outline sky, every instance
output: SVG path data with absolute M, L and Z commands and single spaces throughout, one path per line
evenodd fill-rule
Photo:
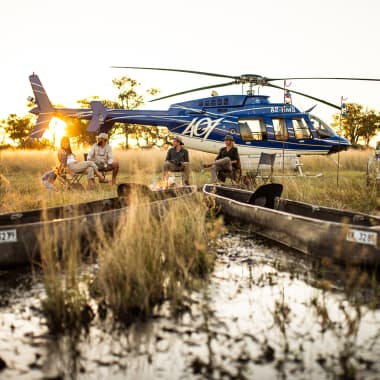
M 376 0 L 264 0 L 194 0 L 190 1 L 168 0 L 139 0 L 134 2 L 123 0 L 64 0 L 3 0 L 0 4 L 1 17 L 0 30 L 0 78 L 1 82 L 0 119 L 6 118 L 11 112 L 21 116 L 28 113 L 26 98 L 32 94 L 28 76 L 34 72 L 38 74 L 53 104 L 75 107 L 78 99 L 96 95 L 101 98 L 114 99 L 118 95 L 111 79 L 127 75 L 141 83 L 141 93 L 150 87 L 159 88 L 162 96 L 188 89 L 230 81 L 226 79 L 176 73 L 153 72 L 111 68 L 111 66 L 141 66 L 186 69 L 232 75 L 257 74 L 269 77 L 290 77 L 311 76 L 380 78 L 379 27 L 380 3 Z M 293 80 L 289 88 L 309 94 L 339 105 L 342 97 L 352 102 L 380 111 L 380 82 L 328 81 L 317 80 L 311 81 Z M 146 104 L 145 109 L 166 109 L 173 103 L 208 96 L 212 90 L 208 90 Z M 293 104 L 305 111 L 316 104 L 315 100 L 293 95 Z M 313 112 L 330 122 L 335 109 L 319 104 Z M 272 101 L 283 101 L 283 92 L 266 87 L 258 89 L 260 94 L 270 95 Z M 242 94 L 242 86 L 230 86 L 217 89 L 219 94 Z M 283 85 L 282 81 L 273 84 Z

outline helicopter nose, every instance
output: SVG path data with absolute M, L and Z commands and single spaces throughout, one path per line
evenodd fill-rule
M 339 137 L 339 144 L 334 144 L 330 149 L 328 153 L 329 154 L 337 153 L 341 151 L 346 151 L 351 145 L 349 141 L 345 138 L 343 137 Z

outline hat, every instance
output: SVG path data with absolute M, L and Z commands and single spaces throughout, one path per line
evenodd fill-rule
M 106 133 L 101 133 L 97 136 L 95 137 L 98 139 L 103 139 L 108 140 L 108 134 Z
M 224 140 L 227 140 L 234 141 L 233 137 L 230 135 L 226 135 L 224 138 Z
M 177 136 L 172 139 L 175 140 L 179 142 L 181 144 L 179 145 L 184 145 L 184 144 L 181 138 Z

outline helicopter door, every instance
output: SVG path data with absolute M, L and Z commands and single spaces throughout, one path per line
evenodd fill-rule
M 239 119 L 238 123 L 242 141 L 260 141 L 267 140 L 267 133 L 265 124 L 263 119 L 259 118 L 251 119 Z
M 288 131 L 286 127 L 286 122 L 284 118 L 273 118 L 272 121 L 276 140 L 284 141 L 288 140 L 289 136 Z
M 294 132 L 294 136 L 296 140 L 310 139 L 312 138 L 312 134 L 306 122 L 303 118 L 295 118 L 291 120 L 291 121 Z

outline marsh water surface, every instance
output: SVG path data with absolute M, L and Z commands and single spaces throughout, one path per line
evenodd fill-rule
M 53 336 L 49 334 L 41 309 L 41 300 L 45 297 L 44 288 L 38 273 L 7 271 L 0 272 L 0 379 L 11 379 L 277 379 L 378 379 L 380 375 L 380 318 L 377 280 L 370 274 L 347 269 L 322 269 L 318 264 L 292 251 L 276 246 L 243 232 L 231 231 L 218 241 L 218 259 L 214 272 L 201 289 L 190 294 L 186 309 L 175 319 L 164 306 L 155 312 L 154 316 L 147 321 L 142 321 L 127 328 L 116 325 L 110 321 L 95 319 L 88 330 L 79 336 Z

